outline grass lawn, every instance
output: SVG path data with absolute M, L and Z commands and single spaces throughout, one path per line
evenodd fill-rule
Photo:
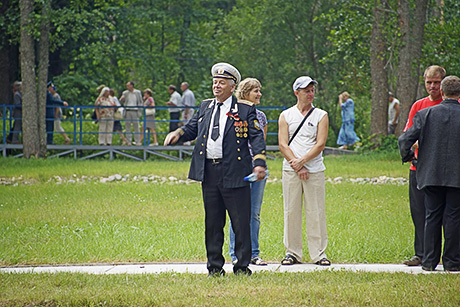
M 146 162 L 120 161 L 76 161 L 68 159 L 32 160 L 1 158 L 0 180 L 11 182 L 0 186 L 0 265 L 23 265 L 81 263 L 152 262 L 205 262 L 204 221 L 200 185 L 172 178 L 186 180 L 189 162 L 150 161 Z M 0 306 L 33 305 L 56 306 L 134 305 L 138 306 L 235 305 L 458 305 L 460 301 L 460 278 L 454 274 L 413 275 L 380 273 L 325 272 L 284 274 L 263 272 L 249 277 L 228 276 L 222 279 L 208 280 L 202 275 L 180 274 L 98 276 L 81 274 L 0 274 Z M 408 186 L 393 184 L 359 184 L 344 180 L 340 183 L 326 183 L 326 209 L 329 243 L 326 253 L 334 263 L 399 263 L 413 253 L 413 228 L 408 205 Z M 262 209 L 260 238 L 261 256 L 271 262 L 279 262 L 284 255 L 283 238 L 283 205 L 281 182 L 281 159 L 269 160 L 270 180 L 266 187 Z M 326 157 L 326 177 L 350 179 L 362 177 L 408 177 L 408 165 L 402 165 L 396 154 Z M 103 183 L 97 178 L 120 174 L 128 180 Z M 306 243 L 304 239 L 304 262 L 310 262 Z M 223 254 L 229 260 L 226 241 Z M 142 176 L 156 178 L 145 183 Z M 64 181 L 59 184 L 57 176 Z

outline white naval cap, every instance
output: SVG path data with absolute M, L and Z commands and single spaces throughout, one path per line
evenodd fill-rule
M 301 76 L 296 79 L 293 85 L 293 90 L 295 91 L 299 89 L 300 88 L 305 88 L 311 83 L 313 83 L 315 85 L 317 85 L 319 83 L 308 76 Z
M 214 65 L 211 69 L 211 73 L 214 79 L 215 78 L 221 78 L 230 79 L 234 80 L 237 85 L 241 81 L 241 76 L 238 70 L 233 66 L 227 63 L 223 63 L 218 63 Z

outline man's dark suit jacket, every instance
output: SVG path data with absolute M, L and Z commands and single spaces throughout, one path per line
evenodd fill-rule
M 53 96 L 47 89 L 46 104 L 46 118 L 49 119 L 54 119 L 55 117 L 55 109 L 52 107 L 50 107 L 55 105 L 60 106 L 64 106 L 64 102 L 53 97 Z
M 227 112 L 227 120 L 223 137 L 223 159 L 222 164 L 224 172 L 223 184 L 224 188 L 237 188 L 249 185 L 250 184 L 242 179 L 252 172 L 254 159 L 254 166 L 262 166 L 266 168 L 265 143 L 262 131 L 257 120 L 256 111 L 255 107 L 252 103 L 244 101 L 239 101 L 234 97 L 232 97 L 232 103 L 229 114 Z M 180 141 L 190 141 L 196 139 L 196 144 L 194 148 L 189 174 L 190 179 L 203 182 L 206 156 L 206 150 L 209 127 L 216 99 L 203 100 L 198 110 L 188 124 L 178 129 L 181 135 Z M 248 141 L 250 142 L 254 158 L 251 157 L 248 145 Z
M 399 137 L 399 144 L 400 152 L 403 162 L 407 162 L 411 160 L 414 154 L 410 147 L 418 140 L 419 144 L 418 158 L 416 176 L 419 190 L 427 186 L 439 186 L 460 188 L 460 105 L 458 101 L 454 99 L 446 99 L 438 105 L 418 111 L 415 115 L 413 121 L 413 126 L 407 130 L 404 134 Z

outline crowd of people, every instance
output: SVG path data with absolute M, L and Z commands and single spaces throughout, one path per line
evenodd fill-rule
M 141 145 L 145 142 L 153 146 L 158 146 L 158 139 L 156 131 L 155 108 L 155 101 L 153 97 L 153 91 L 149 88 L 145 89 L 142 94 L 140 90 L 134 88 L 134 82 L 130 81 L 126 83 L 126 88 L 119 100 L 115 95 L 114 90 L 102 85 L 98 87 L 99 95 L 95 103 L 95 119 L 99 125 L 99 145 L 111 145 L 113 132 L 119 133 L 124 145 Z M 195 103 L 195 98 L 186 81 L 181 84 L 182 96 L 173 84 L 168 87 L 168 91 L 171 96 L 166 105 L 170 106 L 168 110 L 170 114 L 170 131 L 176 130 L 179 126 L 187 123 L 193 115 Z M 153 142 L 147 141 L 143 138 L 147 131 L 153 138 Z M 125 136 L 123 133 L 122 121 L 125 125 Z M 143 115 L 144 119 L 140 120 Z
M 155 102 L 152 89 L 146 88 L 143 93 L 134 88 L 134 82 L 130 81 L 126 85 L 126 89 L 118 99 L 113 89 L 101 85 L 97 88 L 99 95 L 95 102 L 95 109 L 92 116 L 95 122 L 99 124 L 98 135 L 98 143 L 103 146 L 112 145 L 112 133 L 117 133 L 122 141 L 122 145 L 143 145 L 144 137 L 147 133 L 153 137 L 153 142 L 147 141 L 146 143 L 152 146 L 158 146 L 158 139 L 156 131 L 155 108 Z M 195 104 L 195 97 L 188 82 L 182 82 L 180 86 L 181 95 L 175 85 L 169 85 L 167 90 L 171 96 L 166 103 L 170 115 L 169 132 L 176 130 L 180 126 L 188 123 L 193 116 Z M 357 135 L 354 128 L 355 122 L 355 105 L 349 93 L 345 91 L 339 95 L 339 105 L 341 109 L 342 123 L 337 140 L 339 149 L 348 149 L 354 146 L 358 147 L 360 139 Z M 64 102 L 56 91 L 56 86 L 50 81 L 47 86 L 47 104 L 46 127 L 48 144 L 53 144 L 53 136 L 54 130 L 64 137 L 64 145 L 69 145 L 71 141 L 61 124 L 63 113 L 61 106 L 65 106 Z M 13 106 L 11 116 L 14 120 L 11 131 L 5 140 L 9 143 L 21 144 L 20 135 L 22 131 L 22 84 L 19 80 L 13 84 Z M 389 91 L 388 122 L 388 135 L 394 134 L 399 118 L 399 100 Z M 123 134 L 123 122 L 126 129 Z M 191 145 L 189 141 L 183 145 Z
M 265 114 L 254 107 L 260 103 L 262 85 L 258 79 L 247 78 L 240 82 L 242 76 L 235 67 L 227 63 L 218 63 L 211 68 L 214 99 L 203 100 L 196 114 L 189 123 L 168 134 L 164 142 L 165 146 L 196 139 L 189 175 L 190 179 L 202 182 L 202 190 L 205 212 L 205 242 L 207 253 L 209 277 L 213 277 L 225 275 L 222 251 L 224 240 L 224 229 L 227 211 L 230 218 L 230 236 L 229 253 L 232 260 L 234 274 L 252 275 L 249 265 L 268 265 L 260 256 L 259 245 L 260 215 L 267 172 L 265 149 L 265 138 L 267 130 L 267 122 Z M 297 100 L 295 105 L 281 113 L 279 120 L 279 144 L 281 152 L 285 158 L 283 164 L 284 232 L 285 258 L 281 261 L 281 265 L 293 265 L 302 261 L 302 208 L 305 208 L 310 257 L 315 264 L 326 267 L 332 263 L 326 256 L 327 236 L 325 208 L 325 182 L 322 152 L 325 147 L 329 123 L 327 112 L 313 106 L 317 82 L 307 76 L 301 76 L 293 83 L 293 92 Z M 253 182 L 244 181 L 253 176 Z
M 225 275 L 222 251 L 224 240 L 224 229 L 227 212 L 230 218 L 229 249 L 234 273 L 252 275 L 248 265 L 268 265 L 260 256 L 259 244 L 260 216 L 266 179 L 268 175 L 265 151 L 265 140 L 267 133 L 267 117 L 255 107 L 260 104 L 262 84 L 254 77 L 242 80 L 238 69 L 227 63 L 216 63 L 211 70 L 213 99 L 203 100 L 194 116 L 195 99 L 187 81 L 181 84 L 182 97 L 173 84 L 168 87 L 169 94 L 170 132 L 164 140 L 164 146 L 195 141 L 188 178 L 201 182 L 205 213 L 205 241 L 207 256 L 207 266 L 210 277 Z M 412 104 L 403 134 L 398 138 L 402 162 L 411 162 L 409 177 L 409 206 L 415 230 L 414 256 L 403 263 L 409 266 L 422 266 L 423 270 L 434 271 L 441 260 L 445 271 L 460 271 L 460 164 L 457 153 L 460 146 L 460 78 L 446 75 L 444 68 L 434 65 L 425 69 L 424 82 L 428 96 Z M 321 266 L 332 265 L 326 254 L 328 238 L 326 221 L 325 170 L 322 154 L 328 135 L 329 120 L 327 112 L 313 105 L 318 82 L 308 76 L 300 76 L 294 82 L 292 88 L 296 100 L 294 105 L 281 113 L 278 123 L 278 136 L 279 148 L 284 158 L 282 169 L 282 181 L 284 209 L 284 236 L 285 256 L 281 261 L 281 265 L 294 265 L 303 261 L 302 209 L 305 211 L 309 256 L 314 263 Z M 149 129 L 154 138 L 154 145 L 158 145 L 155 130 L 155 103 L 152 90 L 145 88 L 143 97 L 130 80 L 119 101 L 110 88 L 101 85 L 96 103 L 95 117 L 99 124 L 99 145 L 111 145 L 113 132 L 121 133 L 124 145 L 140 144 L 142 140 L 138 120 L 143 114 L 147 118 L 141 130 Z M 347 91 L 339 94 L 339 104 L 342 110 L 342 124 L 337 143 L 345 150 L 360 140 L 354 131 L 354 103 Z M 46 117 L 54 120 L 47 124 L 47 131 L 57 130 L 68 143 L 69 139 L 60 125 L 58 106 L 68 106 L 56 92 L 56 88 L 50 81 L 48 85 L 47 104 L 56 108 L 48 108 Z M 18 133 L 21 129 L 21 82 L 14 82 L 14 131 L 8 137 L 12 143 L 19 142 Z M 394 133 L 400 116 L 399 102 L 390 91 L 388 111 L 388 134 Z M 126 139 L 123 135 L 120 119 L 124 119 L 126 127 Z M 444 232 L 444 249 L 441 241 Z
M 126 85 L 126 89 L 118 100 L 114 90 L 101 84 L 97 89 L 99 95 L 94 104 L 95 108 L 92 117 L 98 125 L 98 144 L 102 146 L 112 145 L 113 133 L 119 134 L 123 145 L 142 145 L 145 134 L 153 136 L 153 142 L 145 141 L 152 146 L 158 146 L 158 140 L 156 132 L 155 103 L 152 89 L 146 88 L 143 95 L 140 91 L 134 88 L 134 82 L 130 81 Z M 58 132 L 64 139 L 64 146 L 72 142 L 62 126 L 61 121 L 63 115 L 62 106 L 68 106 L 68 102 L 61 100 L 54 83 L 50 81 L 47 85 L 46 102 L 46 132 L 47 144 L 54 144 L 54 131 Z M 169 90 L 172 95 L 166 105 L 170 106 L 171 118 L 170 132 L 190 120 L 194 113 L 195 101 L 194 93 L 189 88 L 189 82 L 183 82 L 181 86 L 182 96 L 176 89 L 174 85 L 169 85 Z M 16 81 L 13 85 L 13 105 L 10 115 L 14 122 L 6 139 L 6 143 L 21 144 L 22 124 L 22 82 Z M 123 127 L 123 122 L 125 126 L 125 134 Z
M 197 113 L 189 123 L 168 134 L 164 146 L 197 139 L 190 168 L 189 178 L 202 182 L 202 190 L 205 213 L 205 239 L 209 277 L 224 276 L 222 252 L 226 211 L 230 218 L 230 240 L 229 251 L 235 274 L 252 275 L 248 264 L 261 265 L 268 264 L 260 257 L 259 244 L 260 214 L 267 171 L 265 152 L 266 116 L 254 107 L 260 103 L 261 85 L 257 79 L 248 78 L 240 82 L 241 76 L 237 69 L 228 63 L 218 63 L 211 68 L 214 98 L 202 102 Z M 424 73 L 426 89 L 430 96 L 413 103 L 404 133 L 399 139 L 400 150 L 403 162 L 412 161 L 409 194 L 411 213 L 415 227 L 415 256 L 403 263 L 410 266 L 421 265 L 423 270 L 434 271 L 441 260 L 442 230 L 445 238 L 442 262 L 445 271 L 460 271 L 460 164 L 456 158 L 460 142 L 460 102 L 460 79 L 454 76 L 445 77 L 445 70 L 438 66 L 430 66 Z M 319 266 L 332 265 L 325 253 L 328 241 L 325 208 L 325 190 L 324 165 L 322 155 L 328 135 L 329 118 L 326 112 L 313 106 L 318 82 L 307 76 L 301 76 L 294 81 L 293 92 L 297 100 L 295 105 L 281 113 L 278 123 L 279 130 L 278 134 L 279 148 L 284 157 L 282 179 L 284 206 L 284 244 L 286 253 L 281 265 L 295 265 L 303 260 L 302 210 L 305 210 L 308 248 L 311 260 Z M 344 92 L 339 97 L 343 120 L 338 142 L 344 149 L 360 140 L 354 131 L 354 104 L 348 93 Z M 393 94 L 389 93 L 389 111 L 388 131 L 393 134 L 399 116 L 399 103 Z M 250 172 L 255 181 L 248 183 L 242 179 Z M 417 164 L 420 170 L 414 171 Z

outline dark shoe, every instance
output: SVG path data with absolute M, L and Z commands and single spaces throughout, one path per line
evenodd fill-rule
M 331 264 L 331 263 L 327 258 L 323 258 L 321 259 L 314 264 L 316 264 L 322 266 L 330 266 Z
M 293 255 L 289 254 L 287 254 L 283 260 L 281 262 L 282 265 L 291 265 L 300 263 Z
M 422 266 L 422 270 L 427 271 L 434 271 L 437 269 L 434 267 L 430 267 Z
M 456 272 L 460 271 L 460 267 L 444 267 L 444 271 L 451 272 Z
M 210 270 L 207 277 L 210 278 L 218 277 L 223 276 L 225 276 L 225 270 L 223 269 L 213 269 L 211 270 Z
M 421 258 L 417 256 L 413 256 L 411 259 L 407 260 L 406 260 L 402 263 L 408 266 L 416 266 L 421 265 L 422 261 L 422 259 Z
M 245 275 L 250 276 L 252 275 L 252 271 L 248 268 L 237 268 L 239 269 L 234 270 L 234 274 L 237 275 Z

